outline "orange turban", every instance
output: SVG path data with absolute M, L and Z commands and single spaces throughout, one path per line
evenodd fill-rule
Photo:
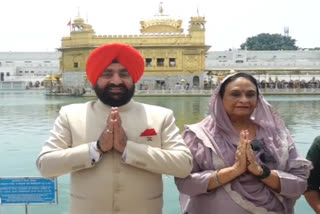
M 93 86 L 95 86 L 98 79 L 107 67 L 111 64 L 113 60 L 116 60 L 127 69 L 135 84 L 139 80 L 144 72 L 144 67 L 145 67 L 143 55 L 134 48 L 128 45 L 119 43 L 113 43 L 111 44 L 103 45 L 93 50 L 93 51 L 89 56 L 87 60 L 86 67 L 86 71 L 88 78 Z

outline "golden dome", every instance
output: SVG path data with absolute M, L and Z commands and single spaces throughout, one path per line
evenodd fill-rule
M 85 23 L 84 19 L 80 17 L 78 17 L 74 19 L 72 25 L 73 30 L 71 31 L 75 32 L 73 31 L 80 32 L 94 32 L 92 26 L 92 25 Z
M 78 17 L 74 19 L 73 23 L 77 25 L 82 24 L 84 24 L 84 19 L 83 19 L 79 17 Z
M 177 20 L 172 18 L 168 15 L 164 14 L 163 11 L 162 3 L 161 1 L 159 8 L 159 12 L 151 19 L 143 21 L 140 22 L 141 26 L 141 33 L 179 33 L 183 32 L 182 24 L 182 20 Z

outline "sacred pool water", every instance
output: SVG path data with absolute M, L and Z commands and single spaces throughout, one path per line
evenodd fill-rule
M 0 91 L 0 172 L 0 177 L 15 176 L 40 176 L 35 165 L 35 161 L 43 143 L 47 139 L 49 132 L 61 106 L 73 103 L 78 103 L 85 102 L 95 98 L 71 97 L 53 97 L 45 96 L 43 91 Z M 320 96 L 268 96 L 267 99 L 277 110 L 284 119 L 288 127 L 295 139 L 297 148 L 304 157 L 314 138 L 320 134 Z M 147 103 L 163 106 L 173 109 L 176 117 L 177 123 L 182 131 L 183 125 L 197 122 L 207 115 L 209 97 L 136 97 L 135 100 Z M 58 179 L 58 205 L 33 205 L 28 207 L 28 212 L 34 214 L 66 214 L 68 210 L 69 198 L 69 176 L 63 176 Z M 173 177 L 164 176 L 164 214 L 174 214 L 179 213 L 178 193 L 173 181 Z M 312 214 L 313 212 L 302 196 L 295 205 L 296 213 Z M 4 214 L 17 214 L 26 212 L 24 206 L 3 206 L 0 211 Z

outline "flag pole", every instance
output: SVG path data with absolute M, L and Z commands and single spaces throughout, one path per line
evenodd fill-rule
M 72 26 L 71 17 L 69 23 L 70 31 L 70 35 L 71 33 L 71 29 L 72 31 L 71 26 Z

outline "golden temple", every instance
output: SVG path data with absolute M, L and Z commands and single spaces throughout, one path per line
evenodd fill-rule
M 182 20 L 177 20 L 165 14 L 161 2 L 158 11 L 151 19 L 140 22 L 140 35 L 97 35 L 91 25 L 87 23 L 80 17 L 74 19 L 71 26 L 70 35 L 62 38 L 61 47 L 57 50 L 61 51 L 60 67 L 62 74 L 64 88 L 88 88 L 90 85 L 86 77 L 85 68 L 87 58 L 94 48 L 102 45 L 116 42 L 129 44 L 139 50 L 145 58 L 146 71 L 143 77 L 138 83 L 138 89 L 173 89 L 177 84 L 186 85 L 196 88 L 201 88 L 203 83 L 203 72 L 205 68 L 205 60 L 207 52 L 210 47 L 205 44 L 205 17 L 197 15 L 191 17 L 189 22 L 188 33 L 185 34 L 182 25 Z

